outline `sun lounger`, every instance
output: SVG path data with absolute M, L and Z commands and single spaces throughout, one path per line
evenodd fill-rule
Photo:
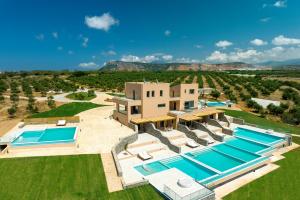
M 209 138 L 206 138 L 204 139 L 208 141 L 208 144 L 211 144 L 215 142 L 213 139 Z
M 143 160 L 148 160 L 152 158 L 152 156 L 145 151 L 138 153 L 138 157 Z
M 188 141 L 187 141 L 186 145 L 192 148 L 195 148 L 199 146 L 199 144 L 192 140 Z
M 56 125 L 59 126 L 65 126 L 66 124 L 66 120 L 58 120 Z

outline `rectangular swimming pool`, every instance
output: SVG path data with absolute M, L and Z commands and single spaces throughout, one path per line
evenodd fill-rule
M 186 155 L 196 160 L 222 172 L 238 166 L 244 163 L 245 162 L 241 160 L 214 150 L 212 148 L 207 150 L 197 152 L 187 153 Z
M 22 146 L 41 145 L 46 144 L 67 143 L 71 143 L 75 141 L 76 137 L 76 127 L 68 127 L 64 128 L 49 128 L 41 130 L 25 131 L 21 133 L 18 137 L 11 142 L 12 147 L 13 146 Z
M 251 140 L 264 144 L 271 145 L 279 142 L 284 140 L 285 139 L 277 136 L 276 136 L 260 132 L 252 130 L 239 127 L 234 130 L 234 135 L 240 137 Z
M 197 180 L 198 181 L 203 180 L 207 178 L 217 174 L 217 173 L 206 168 L 181 156 L 177 156 L 175 157 L 166 159 L 142 165 L 136 166 L 135 169 L 145 176 L 172 168 L 176 168 Z
M 234 147 L 238 149 L 244 149 L 242 150 L 247 151 L 253 153 L 257 153 L 263 150 L 270 148 L 271 147 L 263 144 L 262 144 L 251 141 L 245 139 L 239 138 L 234 138 L 234 139 L 227 140 L 225 144 L 229 146 Z

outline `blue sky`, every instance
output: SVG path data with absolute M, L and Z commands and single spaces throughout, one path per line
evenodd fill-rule
M 257 63 L 272 60 L 283 60 L 300 58 L 300 0 L 287 0 L 283 1 L 273 0 L 152 0 L 85 0 L 0 0 L 0 70 L 60 69 L 91 69 L 98 68 L 108 61 L 115 60 L 149 62 L 198 62 L 213 63 L 239 61 Z

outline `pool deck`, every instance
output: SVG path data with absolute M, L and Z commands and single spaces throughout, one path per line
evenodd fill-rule
M 1 154 L 0 158 L 17 157 L 47 156 L 64 155 L 91 154 L 110 153 L 113 146 L 118 142 L 120 138 L 125 137 L 134 133 L 135 132 L 131 129 L 110 118 L 113 108 L 112 106 L 106 106 L 85 111 L 79 114 L 80 118 L 80 123 L 76 124 L 69 123 L 64 127 L 74 126 L 78 126 L 78 135 L 76 143 L 76 147 L 63 147 L 43 148 L 41 144 L 40 149 L 34 148 L 26 148 L 26 150 L 9 153 Z M 49 124 L 45 125 L 26 125 L 23 130 L 47 127 L 56 127 L 56 124 Z M 20 131 L 17 125 L 12 130 L 8 132 L 5 136 Z

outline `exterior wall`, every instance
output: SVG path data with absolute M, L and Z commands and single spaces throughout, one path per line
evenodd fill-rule
M 117 98 L 113 101 L 117 104 L 117 111 L 113 113 L 114 119 L 118 119 L 122 123 L 126 125 L 132 120 L 130 119 L 147 118 L 156 117 L 169 114 L 170 108 L 170 101 L 171 105 L 176 101 L 176 110 L 184 110 L 184 105 L 186 101 L 194 101 L 194 107 L 197 107 L 198 101 L 198 84 L 181 84 L 171 87 L 169 83 L 143 82 L 127 82 L 125 85 L 125 98 Z M 119 113 L 118 109 L 119 103 L 128 107 L 126 113 Z M 131 114 L 131 106 L 139 106 L 140 113 L 136 114 Z M 190 89 L 194 89 L 194 94 L 190 94 Z M 164 104 L 164 107 L 159 107 L 158 104 Z M 161 97 L 160 91 L 164 92 Z M 149 92 L 149 97 L 147 97 L 147 92 Z M 135 92 L 135 100 L 133 100 L 134 94 Z M 152 94 L 154 91 L 154 97 Z
M 180 98 L 179 103 L 179 110 L 184 110 L 184 105 L 186 101 L 194 101 L 194 107 L 197 107 L 198 101 L 198 95 L 199 97 L 198 88 L 198 84 L 179 84 L 181 85 L 177 85 L 170 88 L 170 96 L 172 100 L 173 95 Z M 190 94 L 190 90 L 192 89 L 194 90 L 194 94 Z
M 127 82 L 126 84 L 125 82 L 125 94 L 126 98 L 133 99 L 134 99 L 133 96 L 133 91 L 135 91 L 135 99 L 140 100 L 142 95 L 142 84 L 138 83 L 131 82 Z
M 142 118 L 154 117 L 162 115 L 166 115 L 169 111 L 169 94 L 170 88 L 168 83 L 144 83 L 142 86 Z M 165 104 L 165 107 L 158 107 L 158 104 Z M 160 96 L 160 90 L 164 91 L 163 92 L 163 96 Z M 150 93 L 150 97 L 147 97 L 147 91 L 151 92 Z M 152 97 L 152 91 L 154 91 L 154 97 Z

